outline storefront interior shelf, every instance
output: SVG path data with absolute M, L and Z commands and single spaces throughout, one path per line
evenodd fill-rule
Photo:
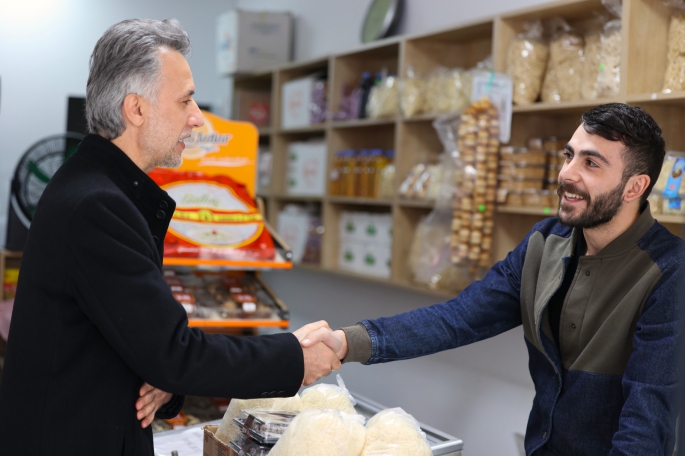
M 410 68 L 423 77 L 439 67 L 455 67 L 470 68 L 492 54 L 494 69 L 504 73 L 508 47 L 527 21 L 562 16 L 573 26 L 584 27 L 596 18 L 596 12 L 606 11 L 600 0 L 561 0 L 432 32 L 386 40 L 347 52 L 308 62 L 297 62 L 271 71 L 272 103 L 272 124 L 270 144 L 273 155 L 273 173 L 267 199 L 268 218 L 275 226 L 278 213 L 287 203 L 298 201 L 284 195 L 287 150 L 290 142 L 322 137 L 327 143 L 328 174 L 338 150 L 378 148 L 395 151 L 395 191 L 410 170 L 419 163 L 439 163 L 443 148 L 432 124 L 439 115 L 425 114 L 409 117 L 339 121 L 330 120 L 321 125 L 286 131 L 281 130 L 281 86 L 285 82 L 317 72 L 328 76 L 328 111 L 336 112 L 341 99 L 343 83 L 358 81 L 363 72 L 382 72 L 405 76 Z M 685 151 L 685 92 L 662 93 L 666 60 L 670 11 L 661 0 L 623 0 L 623 16 L 620 90 L 618 96 L 598 100 L 555 103 L 539 103 L 513 107 L 510 146 L 525 147 L 530 137 L 555 137 L 568 141 L 580 123 L 580 115 L 589 108 L 607 102 L 625 102 L 642 107 L 653 116 L 662 129 L 667 150 Z M 339 197 L 327 194 L 316 200 L 299 200 L 310 205 L 312 201 L 320 211 L 324 227 L 321 267 L 301 266 L 314 270 L 368 279 L 363 276 L 338 269 L 339 223 L 342 210 L 391 213 L 393 226 L 391 278 L 375 281 L 432 292 L 413 283 L 408 262 L 413 239 L 420 222 L 433 210 L 434 202 L 412 200 L 398 196 L 386 201 Z M 499 206 L 496 212 L 491 263 L 500 260 L 523 239 L 535 223 L 556 213 L 556 208 L 519 207 Z M 685 216 L 655 214 L 655 218 L 663 223 L 673 232 L 682 236 Z M 270 86 L 265 72 L 254 77 L 262 87 Z M 235 84 L 249 84 L 247 75 Z

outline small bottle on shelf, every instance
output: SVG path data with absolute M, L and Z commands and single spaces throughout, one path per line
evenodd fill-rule
M 354 150 L 348 150 L 344 152 L 341 162 L 342 178 L 340 183 L 339 196 L 355 197 L 355 168 L 356 160 L 355 156 L 356 154 Z
M 369 197 L 369 191 L 368 178 L 371 154 L 370 156 L 370 150 L 366 149 L 361 149 L 358 154 L 355 161 L 355 196 L 364 198 Z
M 387 150 L 386 153 L 387 165 L 383 169 L 381 173 L 380 198 L 392 198 L 394 194 L 395 168 L 394 160 L 395 154 L 395 150 Z
M 360 94 L 358 116 L 359 119 L 363 119 L 367 117 L 367 113 L 366 109 L 369 96 L 371 90 L 375 83 L 373 75 L 369 72 L 363 72 L 362 77 L 359 84 Z
M 381 192 L 382 170 L 388 165 L 388 161 L 382 149 L 372 149 L 370 152 L 371 156 L 368 171 L 368 181 L 369 197 L 374 198 L 381 198 Z

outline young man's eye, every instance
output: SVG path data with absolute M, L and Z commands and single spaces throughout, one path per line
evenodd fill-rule
M 573 156 L 570 152 L 566 151 L 565 153 L 564 151 L 564 155 L 566 159 L 566 160 L 570 160 L 574 157 Z
M 596 163 L 591 160 L 587 160 L 587 162 L 588 166 L 593 167 L 598 167 Z

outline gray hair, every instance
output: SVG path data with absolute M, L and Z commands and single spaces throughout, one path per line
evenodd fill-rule
M 161 69 L 160 50 L 166 48 L 177 51 L 186 57 L 190 52 L 190 39 L 176 19 L 166 19 L 162 21 L 133 19 L 120 22 L 110 27 L 97 42 L 90 59 L 90 69 L 86 92 L 86 118 L 90 132 L 99 134 L 110 140 L 117 138 L 124 132 L 125 125 L 121 110 L 125 98 L 128 94 L 135 93 L 155 103 L 160 82 L 159 74 Z

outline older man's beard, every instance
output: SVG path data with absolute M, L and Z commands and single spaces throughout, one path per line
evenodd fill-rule
M 568 226 L 575 228 L 593 228 L 601 226 L 611 221 L 619 212 L 623 204 L 623 193 L 628 179 L 623 178 L 619 184 L 613 189 L 607 192 L 591 198 L 590 195 L 572 184 L 561 182 L 557 191 L 560 198 L 559 207 L 557 217 L 560 222 Z M 566 206 L 563 202 L 563 196 L 564 192 L 573 193 L 585 199 L 586 207 L 580 214 L 574 215 L 564 213 L 563 211 Z

